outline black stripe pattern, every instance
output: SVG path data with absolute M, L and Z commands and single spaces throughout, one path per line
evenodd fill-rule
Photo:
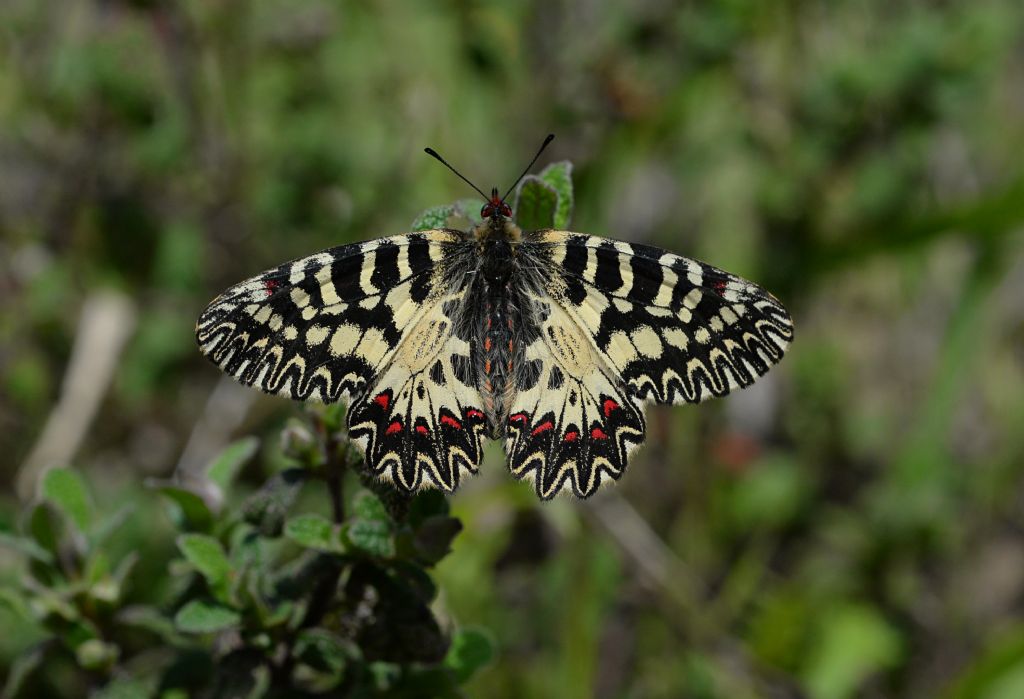
M 466 475 L 478 472 L 485 436 L 504 440 L 509 468 L 515 477 L 531 480 L 541 499 L 566 491 L 585 498 L 625 472 L 630 452 L 645 440 L 645 403 L 692 404 L 749 385 L 780 360 L 794 333 L 786 308 L 764 289 L 714 267 L 655 248 L 562 231 L 521 232 L 508 222 L 495 220 L 469 231 L 433 230 L 338 247 L 276 267 L 228 289 L 201 314 L 195 331 L 201 351 L 225 372 L 244 384 L 301 401 L 348 402 L 349 435 L 364 452 L 369 470 L 408 493 L 425 486 L 452 492 Z

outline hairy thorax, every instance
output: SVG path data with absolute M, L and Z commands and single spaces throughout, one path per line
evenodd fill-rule
M 523 360 L 523 332 L 534 325 L 526 290 L 530 276 L 520 249 L 523 238 L 521 230 L 506 219 L 491 220 L 477 226 L 472 232 L 478 244 L 479 265 L 470 303 L 480 309 L 474 319 L 474 364 L 477 386 L 482 398 L 485 412 L 490 418 L 489 432 L 495 437 L 503 436 L 512 399 L 526 369 Z

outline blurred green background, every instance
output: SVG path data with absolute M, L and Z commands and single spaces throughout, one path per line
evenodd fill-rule
M 144 478 L 188 470 L 240 434 L 268 436 L 252 482 L 282 466 L 275 434 L 297 406 L 235 387 L 197 353 L 192 330 L 196 315 L 221 289 L 267 267 L 332 245 L 402 232 L 423 208 L 468 196 L 464 185 L 421 152 L 431 144 L 483 188 L 508 186 L 548 131 L 558 134 L 542 163 L 566 158 L 575 164 L 575 230 L 663 246 L 748 277 L 770 288 L 794 314 L 798 337 L 785 361 L 754 388 L 702 406 L 651 409 L 648 442 L 610 497 L 538 504 L 529 486 L 511 480 L 495 447 L 481 474 L 452 499 L 467 528 L 438 572 L 443 617 L 490 628 L 500 645 L 498 660 L 474 681 L 469 694 L 492 697 L 966 697 L 1013 699 L 1024 696 L 1024 8 L 1019 0 L 768 2 L 634 2 L 613 6 L 588 0 L 377 2 L 3 0 L 0 14 L 0 524 L 12 524 L 41 464 L 62 459 L 90 473 L 101 504 L 135 497 Z M 0 669 L 33 638 L 18 633 L 0 637 Z M 133 523 L 141 546 L 160 517 Z

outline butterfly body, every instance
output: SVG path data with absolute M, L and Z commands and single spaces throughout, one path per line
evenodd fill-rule
M 480 465 L 484 438 L 503 439 L 512 475 L 533 480 L 538 496 L 547 499 L 563 489 L 585 498 L 624 472 L 630 452 L 645 439 L 644 406 L 649 403 L 693 403 L 749 385 L 780 359 L 793 334 L 789 315 L 774 297 L 756 285 L 705 264 L 655 248 L 558 230 L 522 231 L 495 205 L 489 218 L 468 232 L 438 229 L 338 247 L 285 264 L 232 287 L 210 304 L 196 323 L 199 348 L 224 371 L 247 385 L 299 400 L 347 401 L 350 438 L 363 450 L 370 470 L 408 492 L 427 486 L 452 491 Z

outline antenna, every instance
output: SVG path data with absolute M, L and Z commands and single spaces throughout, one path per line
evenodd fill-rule
M 529 164 L 502 198 L 502 203 L 509 196 L 524 176 L 525 177 L 541 154 L 552 140 L 554 139 L 555 135 L 551 132 L 545 139 L 534 157 Z
M 492 199 L 489 197 L 474 184 L 471 182 L 457 170 L 441 157 L 436 151 L 429 147 L 423 149 L 427 154 L 438 160 L 476 191 L 486 200 Z

